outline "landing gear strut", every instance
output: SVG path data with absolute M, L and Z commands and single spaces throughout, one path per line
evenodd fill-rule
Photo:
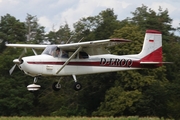
M 74 86 L 74 90 L 77 91 L 81 90 L 82 89 L 82 85 L 78 82 L 77 81 L 77 80 L 75 75 L 72 75 L 75 82 Z
M 82 89 L 82 85 L 78 82 L 77 81 L 76 76 L 74 75 L 72 75 L 75 82 L 74 85 L 74 87 L 73 87 L 75 91 L 78 91 Z M 52 85 L 52 89 L 55 91 L 59 91 L 61 89 L 61 85 L 60 82 L 62 78 L 63 77 L 61 77 L 58 82 L 54 82 Z
M 35 77 L 34 80 L 33 84 L 28 85 L 27 87 L 28 91 L 35 91 L 39 90 L 41 86 L 34 83 L 36 83 L 38 79 L 39 78 Z
M 28 85 L 27 88 L 28 91 L 33 91 L 31 92 L 39 90 L 41 86 L 34 83 L 37 83 L 38 79 L 38 77 L 34 77 L 34 81 L 33 84 Z M 58 82 L 54 82 L 52 85 L 52 89 L 55 91 L 59 91 L 61 89 L 61 85 L 60 82 L 62 78 L 63 77 L 61 77 Z M 74 87 L 73 87 L 75 91 L 78 91 L 82 89 L 82 85 L 78 82 L 77 81 L 76 76 L 74 75 L 72 75 L 75 82 Z
M 62 78 L 63 77 L 61 77 L 58 82 L 54 82 L 52 85 L 52 89 L 55 91 L 59 91 L 61 89 L 61 85 L 60 82 Z

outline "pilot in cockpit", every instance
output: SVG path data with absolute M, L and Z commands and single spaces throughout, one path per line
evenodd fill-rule
M 55 57 L 59 57 L 60 53 L 60 48 L 57 48 L 56 51 L 53 52 L 53 56 Z
M 68 58 L 69 57 L 67 52 L 66 51 L 62 51 L 62 53 L 61 57 L 64 58 Z

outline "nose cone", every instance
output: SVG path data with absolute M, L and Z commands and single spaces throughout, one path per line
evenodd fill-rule
M 26 66 L 26 60 L 22 59 L 19 61 L 19 65 L 21 69 L 21 70 L 25 70 Z
M 18 65 L 23 63 L 23 59 L 14 59 L 13 62 Z
M 20 63 L 19 59 L 15 59 L 12 61 L 16 64 L 20 64 Z

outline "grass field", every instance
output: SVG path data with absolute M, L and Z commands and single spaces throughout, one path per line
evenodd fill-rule
M 0 117 L 0 120 L 163 120 L 165 119 L 161 119 L 156 117 L 141 117 L 133 116 L 131 117 L 116 117 L 118 118 L 110 117 Z

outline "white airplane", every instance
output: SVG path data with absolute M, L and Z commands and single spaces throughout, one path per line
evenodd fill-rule
M 108 54 L 104 51 L 106 51 L 105 46 L 110 43 L 117 42 L 123 43 L 130 42 L 130 40 L 120 39 L 109 39 L 93 41 L 86 42 L 72 43 L 67 44 L 49 45 L 25 44 L 5 44 L 9 47 L 32 48 L 35 55 L 34 56 L 22 57 L 25 52 L 24 50 L 18 59 L 14 59 L 13 61 L 15 64 L 9 72 L 12 73 L 16 65 L 18 66 L 20 70 L 24 71 L 24 73 L 35 78 L 33 84 L 28 85 L 27 88 L 30 91 L 34 91 L 38 90 L 41 86 L 36 84 L 38 76 L 65 76 L 72 75 L 75 82 L 74 88 L 76 91 L 81 90 L 82 86 L 78 81 L 77 83 L 76 75 L 90 74 L 99 73 L 111 72 L 115 71 L 132 70 L 147 68 L 156 68 L 162 66 L 163 62 L 162 61 L 162 36 L 161 32 L 154 30 L 146 30 L 146 32 L 143 45 L 142 50 L 139 54 L 125 55 L 116 55 Z M 61 86 L 60 81 L 53 83 L 52 88 L 56 91 L 60 90 Z M 37 55 L 35 49 L 44 49 L 41 55 Z

